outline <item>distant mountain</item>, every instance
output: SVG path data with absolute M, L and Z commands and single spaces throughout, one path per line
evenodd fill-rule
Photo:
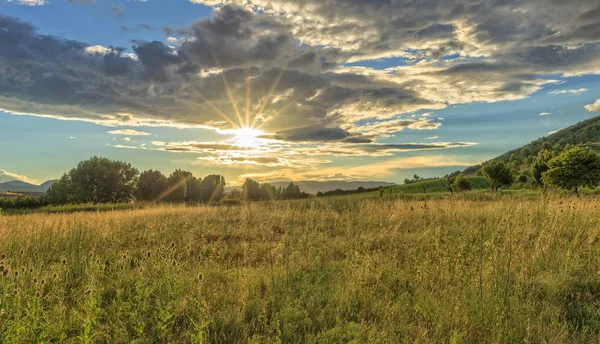
M 40 185 L 36 185 L 17 180 L 9 181 L 8 182 L 0 183 L 0 191 L 23 192 L 30 192 L 37 193 L 35 192 L 41 193 L 46 192 L 51 186 L 54 182 L 54 180 L 48 181 Z
M 547 142 L 553 146 L 561 149 L 568 145 L 581 145 L 589 147 L 600 152 L 600 115 L 584 121 L 583 121 L 564 129 L 558 131 L 548 136 L 537 139 L 521 147 L 509 151 L 491 160 L 508 162 L 512 155 L 523 155 L 524 148 L 528 151 L 528 155 L 536 156 L 541 149 L 542 145 Z M 467 168 L 464 172 L 468 174 L 476 172 L 483 165 L 481 164 Z
M 394 183 L 375 181 L 355 181 L 333 180 L 331 181 L 294 181 L 293 183 L 299 186 L 300 190 L 307 193 L 312 194 L 340 189 L 343 190 L 354 190 L 359 187 L 372 188 L 381 186 L 385 187 L 398 185 Z M 270 184 L 276 187 L 287 187 L 291 181 L 270 182 Z M 228 187 L 227 190 L 240 189 L 240 187 Z

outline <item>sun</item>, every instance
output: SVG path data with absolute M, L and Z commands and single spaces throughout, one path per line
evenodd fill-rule
M 261 136 L 266 134 L 261 131 L 256 129 L 250 128 L 242 128 L 235 130 L 234 134 L 236 143 L 240 146 L 247 147 L 256 147 L 259 145 L 259 141 Z

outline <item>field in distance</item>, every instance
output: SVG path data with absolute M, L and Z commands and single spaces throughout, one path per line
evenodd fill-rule
M 363 198 L 341 197 L 288 202 L 270 202 L 214 207 L 161 206 L 134 210 L 85 213 L 0 216 L 0 250 L 3 276 L 0 280 L 0 338 L 7 343 L 40 342 L 176 342 L 181 343 L 222 342 L 274 343 L 278 342 L 363 343 L 438 342 L 466 343 L 553 342 L 587 343 L 597 340 L 600 330 L 600 199 L 590 198 L 520 200 L 507 198 L 473 201 L 459 198 L 423 201 L 412 201 L 382 197 Z

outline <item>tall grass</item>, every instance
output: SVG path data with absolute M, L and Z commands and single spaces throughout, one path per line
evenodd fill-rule
M 171 206 L 101 213 L 37 214 L 0 217 L 0 251 L 5 276 L 0 281 L 0 341 L 8 343 L 41 342 L 83 342 L 272 343 L 279 342 L 360 343 L 439 342 L 466 343 L 553 342 L 578 343 L 597 342 L 600 331 L 600 202 L 596 199 L 519 200 L 502 198 L 485 201 L 454 199 L 411 201 L 385 197 L 370 199 L 341 198 L 293 202 L 259 203 L 233 207 L 193 207 Z

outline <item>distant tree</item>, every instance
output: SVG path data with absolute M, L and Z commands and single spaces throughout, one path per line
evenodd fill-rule
M 415 181 L 417 181 L 421 179 L 416 173 L 413 177 Z
M 553 147 L 551 143 L 549 142 L 544 142 L 541 147 L 541 150 L 544 151 L 548 151 L 553 150 Z
M 242 200 L 247 201 L 256 201 L 261 199 L 261 197 L 260 184 L 257 182 L 253 180 L 248 178 L 244 183 L 242 189 Z
M 472 187 L 468 180 L 463 174 L 460 174 L 455 177 L 454 178 L 451 185 L 453 190 L 458 192 L 467 191 L 472 189 Z
M 365 188 L 363 186 L 359 186 L 357 189 L 358 192 L 360 193 L 364 192 Z
M 300 190 L 298 185 L 296 185 L 292 182 L 290 182 L 290 183 L 282 192 L 282 198 L 285 199 L 298 199 L 302 197 L 302 193 Z
M 581 187 L 597 187 L 600 183 L 600 156 L 592 151 L 591 149 L 578 146 L 564 151 L 549 161 L 548 165 L 549 169 L 542 173 L 542 179 L 545 184 L 556 187 L 572 191 L 578 194 Z
M 542 179 L 542 174 L 549 169 L 548 162 L 554 157 L 553 150 L 546 149 L 539 152 L 536 158 L 530 167 L 530 171 L 533 178 L 536 183 L 545 193 L 546 187 Z
M 45 195 L 44 198 L 47 203 L 54 205 L 59 205 L 66 204 L 72 202 L 73 192 L 72 187 L 72 183 L 69 174 L 64 174 L 60 179 L 53 183 Z
M 523 184 L 527 183 L 528 179 L 526 175 L 521 174 L 518 178 L 518 182 L 522 184 Z
M 202 202 L 218 202 L 223 198 L 225 185 L 226 185 L 224 177 L 220 175 L 209 175 L 204 178 L 200 183 L 201 191 L 201 198 L 200 198 Z
M 240 199 L 240 201 L 242 197 L 242 193 L 241 190 L 237 189 L 232 189 L 229 193 L 228 197 L 232 199 Z
M 525 159 L 532 154 L 531 149 L 528 147 L 526 146 L 521 149 L 520 154 L 523 159 Z
M 166 191 L 163 200 L 167 202 L 178 203 L 185 202 L 188 198 L 188 183 L 193 177 L 192 173 L 190 172 L 177 169 L 168 177 L 166 184 Z
M 496 192 L 498 188 L 504 185 L 509 185 L 513 182 L 513 178 L 511 172 L 506 163 L 499 161 L 490 161 L 483 166 L 481 170 L 481 174 L 487 178 L 490 183 L 491 188 L 493 192 Z
M 105 158 L 94 157 L 81 162 L 67 174 L 66 174 L 50 188 L 46 196 L 49 202 L 53 204 L 60 204 L 68 202 L 83 203 L 113 203 L 131 200 L 133 196 L 137 182 L 138 170 L 132 167 L 130 164 L 118 161 L 112 161 Z
M 407 178 L 406 177 L 403 183 L 405 184 L 409 184 L 412 182 Z
M 165 192 L 167 179 L 160 171 L 153 170 L 143 171 L 140 175 L 135 193 L 136 199 L 142 201 L 156 201 L 160 200 L 161 195 Z
M 200 178 L 192 177 L 187 180 L 186 185 L 186 196 L 185 198 L 186 202 L 192 203 L 205 202 L 203 198 L 203 187 L 202 182 L 204 181 Z

